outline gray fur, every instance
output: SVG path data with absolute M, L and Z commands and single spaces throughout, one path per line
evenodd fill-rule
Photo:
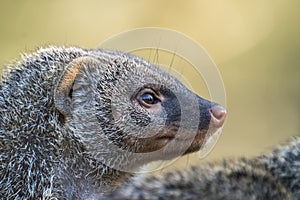
M 246 159 L 246 158 L 227 160 L 217 163 L 210 163 L 184 171 L 176 171 L 156 176 L 136 178 L 131 182 L 125 185 L 120 189 L 111 194 L 105 198 L 112 199 L 180 199 L 217 199 L 221 200 L 248 199 L 280 200 L 285 199 L 300 199 L 300 137 L 296 137 L 288 144 L 276 149 L 272 152 L 252 159 Z
M 197 96 L 188 90 L 178 81 L 151 64 L 135 56 L 114 51 L 97 50 L 88 50 L 72 47 L 49 47 L 28 55 L 24 55 L 22 60 L 11 67 L 2 79 L 0 86 L 0 196 L 9 199 L 92 199 L 99 195 L 113 190 L 126 181 L 141 165 L 156 160 L 167 159 L 198 150 L 205 141 L 210 119 L 209 109 L 213 104 Z M 166 112 L 148 113 L 139 105 L 131 99 L 137 90 L 148 84 L 153 84 L 163 86 L 177 95 L 187 105 L 180 110 L 179 106 L 166 105 Z M 176 112 L 185 112 L 190 115 L 179 139 L 173 138 L 169 148 L 155 154 L 136 156 L 136 153 L 145 153 L 154 151 L 169 143 L 169 139 L 161 139 L 162 144 L 156 142 L 159 135 L 168 134 L 179 130 L 178 116 Z M 189 123 L 200 118 L 200 123 L 194 127 Z M 177 99 L 171 95 L 169 99 L 176 104 Z M 191 135 L 193 128 L 198 130 L 195 135 Z M 197 103 L 198 108 L 193 107 L 193 102 Z M 165 124 L 170 117 L 169 124 Z M 188 150 L 183 147 L 188 145 Z M 188 142 L 190 138 L 194 140 Z

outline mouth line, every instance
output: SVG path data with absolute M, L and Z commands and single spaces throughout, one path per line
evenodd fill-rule
M 210 128 L 207 130 L 198 131 L 193 137 L 183 137 L 187 135 L 188 134 L 181 134 L 181 136 L 177 136 L 176 138 L 177 133 L 173 134 L 174 133 L 168 133 L 160 136 L 155 139 L 158 140 L 174 140 L 174 139 L 178 141 L 182 141 L 201 140 L 201 139 L 205 140 L 207 138 L 211 137 L 221 129 L 223 127 L 215 129 L 216 128 Z
M 218 133 L 221 128 L 216 129 L 212 128 L 207 129 L 209 130 L 198 130 L 196 134 L 191 135 L 187 130 L 181 133 L 164 131 L 151 138 L 128 138 L 127 141 L 133 147 L 132 151 L 136 153 L 146 153 L 156 151 L 163 148 L 167 147 L 164 152 L 171 155 L 181 150 L 185 149 L 182 155 L 184 155 L 198 151 L 204 148 L 208 141 L 212 138 Z M 145 148 L 141 148 L 135 149 L 136 146 L 141 146 Z M 143 144 L 145 143 L 150 145 L 136 145 L 139 144 Z M 168 148 L 167 145 L 171 145 Z
M 209 148 L 207 145 L 211 146 L 215 146 L 209 144 L 214 144 L 217 142 L 212 142 L 213 138 L 218 138 L 219 133 L 222 129 L 222 127 L 219 128 L 209 128 L 208 130 L 204 131 L 198 131 L 196 135 L 193 137 L 176 137 L 176 134 L 166 134 L 162 136 L 157 138 L 157 141 L 163 141 L 167 146 L 167 144 L 172 142 L 174 146 L 179 145 L 180 150 L 183 144 L 183 146 L 187 145 L 185 152 L 181 155 L 185 155 L 203 150 L 204 153 L 201 154 L 205 154 L 211 150 L 213 148 Z

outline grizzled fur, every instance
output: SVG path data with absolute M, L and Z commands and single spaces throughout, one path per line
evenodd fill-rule
M 112 199 L 191 199 L 217 199 L 221 200 L 246 199 L 267 199 L 271 200 L 294 199 L 300 199 L 300 137 L 296 137 L 287 145 L 277 148 L 271 153 L 251 159 L 247 159 L 243 158 L 235 160 L 225 160 L 219 163 L 211 163 L 198 167 L 194 167 L 186 171 L 176 171 L 157 176 L 138 178 L 119 189 L 105 198 Z
M 149 63 L 135 56 L 114 51 L 97 50 L 88 50 L 71 47 L 50 47 L 25 56 L 9 70 L 2 79 L 0 86 L 0 196 L 9 199 L 89 199 L 114 189 L 126 181 L 139 166 L 154 160 L 167 159 L 198 150 L 206 137 L 206 133 L 209 127 L 210 118 L 209 109 L 213 104 L 195 95 L 187 89 L 178 81 Z M 146 86 L 164 94 L 164 100 L 161 104 L 164 108 L 164 112 L 147 112 L 136 102 L 136 94 Z M 187 117 L 187 122 L 183 129 L 183 135 L 177 140 L 173 135 L 179 131 L 180 120 L 185 120 L 178 114 L 183 112 L 194 115 Z M 146 153 L 158 150 L 170 142 L 170 148 L 147 156 L 137 156 L 136 153 Z M 180 97 L 186 106 L 180 108 L 178 100 L 175 96 Z M 197 136 L 188 134 L 193 128 L 198 130 Z M 189 123 L 200 118 L 196 127 Z M 192 102 L 196 102 L 198 108 L 191 106 Z

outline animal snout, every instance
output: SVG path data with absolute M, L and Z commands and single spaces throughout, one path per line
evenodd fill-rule
M 226 111 L 223 107 L 219 105 L 216 105 L 210 108 L 211 119 L 210 122 L 213 127 L 218 128 L 222 127 L 224 123 L 226 116 Z

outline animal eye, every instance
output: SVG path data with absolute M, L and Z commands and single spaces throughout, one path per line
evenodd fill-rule
M 140 96 L 141 100 L 147 104 L 154 104 L 158 103 L 159 100 L 152 94 L 150 93 L 144 93 L 141 97 Z

